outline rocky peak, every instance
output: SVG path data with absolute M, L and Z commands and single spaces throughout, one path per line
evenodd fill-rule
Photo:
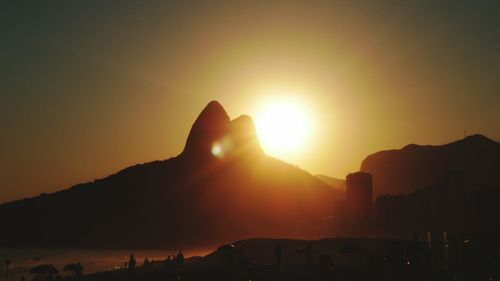
M 203 158 L 208 156 L 212 156 L 212 149 L 214 144 L 219 144 L 224 146 L 225 151 L 225 155 L 241 155 L 250 152 L 263 152 L 258 140 L 256 129 L 251 117 L 243 115 L 231 121 L 221 104 L 216 101 L 211 101 L 202 111 L 194 123 L 189 134 L 183 153 L 184 155 L 188 154 Z
M 184 149 L 183 154 L 195 153 L 206 154 L 210 153 L 212 143 L 225 135 L 228 131 L 231 122 L 228 115 L 220 103 L 216 101 L 211 101 L 201 112 L 192 126 Z
M 237 148 L 239 153 L 252 152 L 264 153 L 260 145 L 257 134 L 257 130 L 251 117 L 247 115 L 242 115 L 235 119 L 231 121 L 231 134 L 234 142 L 234 146 Z

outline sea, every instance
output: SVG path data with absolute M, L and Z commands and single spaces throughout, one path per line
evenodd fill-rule
M 130 254 L 134 254 L 138 266 L 141 265 L 146 257 L 150 260 L 164 260 L 170 255 L 176 254 L 177 250 L 112 250 L 90 249 L 46 249 L 28 248 L 24 249 L 0 248 L 0 280 L 4 280 L 6 276 L 6 260 L 10 260 L 11 263 L 8 276 L 10 281 L 18 281 L 23 277 L 30 281 L 32 278 L 29 273 L 30 269 L 41 264 L 51 264 L 58 269 L 63 277 L 72 274 L 69 272 L 64 272 L 63 267 L 68 264 L 80 262 L 84 268 L 84 274 L 88 274 L 97 272 L 123 269 L 128 261 Z M 182 253 L 187 257 L 208 254 L 204 251 L 188 251 Z

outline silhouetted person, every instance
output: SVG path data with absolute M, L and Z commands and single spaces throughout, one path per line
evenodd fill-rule
M 5 260 L 6 270 L 6 281 L 8 281 L 9 275 L 9 268 L 10 270 L 11 261 L 8 259 Z
M 152 264 L 148 259 L 146 256 L 143 263 L 143 268 L 144 270 L 148 270 L 150 269 Z
M 77 265 L 77 271 L 76 269 L 75 274 L 77 277 L 81 277 L 83 275 L 83 271 L 84 267 L 82 266 L 80 262 L 78 262 Z
M 282 264 L 282 249 L 280 244 L 278 243 L 275 250 L 276 264 L 279 268 Z
M 306 252 L 306 264 L 308 265 L 312 265 L 313 261 L 312 258 L 312 246 L 310 243 L 307 245 Z
M 165 259 L 164 264 L 164 268 L 166 271 L 170 271 L 172 267 L 172 259 L 171 255 L 167 255 L 169 256 Z
M 176 257 L 176 262 L 178 267 L 181 268 L 182 268 L 184 261 L 184 257 L 182 251 L 183 250 L 179 250 L 179 251 Z
M 134 255 L 131 254 L 130 257 L 128 264 L 128 270 L 130 271 L 134 271 L 136 266 L 136 261 Z

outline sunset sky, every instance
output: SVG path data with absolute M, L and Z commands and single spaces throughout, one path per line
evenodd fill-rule
M 218 100 L 233 119 L 244 113 L 256 117 L 269 100 L 289 100 L 298 103 L 310 124 L 305 140 L 295 150 L 284 153 L 268 153 L 316 174 L 323 174 L 343 178 L 347 173 L 358 170 L 363 157 L 380 150 L 400 148 L 409 143 L 442 144 L 463 138 L 465 129 L 468 134 L 480 133 L 500 141 L 500 1 L 461 1 L 455 0 L 431 1 L 189 1 L 172 1 L 69 1 L 4 1 L 0 6 L 0 202 L 51 192 L 106 176 L 128 166 L 174 156 L 181 152 L 192 124 L 199 113 L 210 100 Z

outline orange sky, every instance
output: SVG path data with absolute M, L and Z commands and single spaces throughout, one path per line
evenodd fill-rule
M 498 125 L 500 104 L 498 68 L 500 64 L 498 26 L 498 5 L 487 1 L 439 1 L 388 1 L 277 1 L 223 2 L 159 1 L 146 4 L 133 1 L 103 4 L 98 1 L 23 4 L 15 3 L 6 5 L 0 48 L 0 123 L 1 129 L 0 202 L 57 190 L 105 176 L 131 165 L 176 156 L 182 149 L 189 130 L 197 115 L 210 100 L 219 100 L 232 118 L 256 112 L 259 102 L 275 89 L 288 89 L 314 113 L 315 129 L 308 146 L 284 159 L 313 173 L 342 177 L 357 169 L 365 156 L 382 149 L 399 148 L 409 143 L 442 144 L 461 138 L 466 130 L 500 140 L 500 131 Z

